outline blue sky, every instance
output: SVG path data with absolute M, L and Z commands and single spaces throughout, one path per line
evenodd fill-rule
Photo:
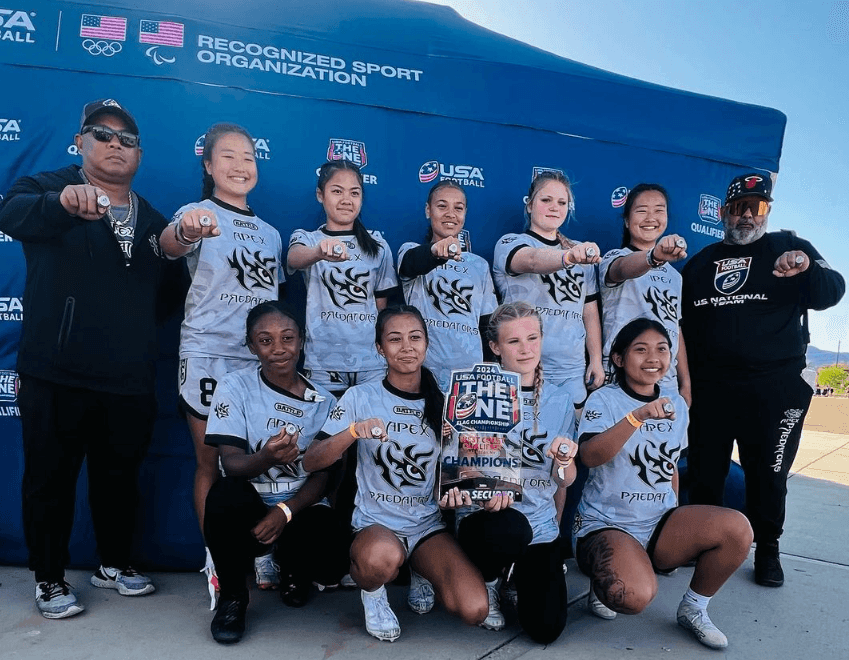
M 596 0 L 592 2 L 568 0 L 430 0 L 436 4 L 449 5 L 466 18 L 482 26 L 565 57 L 621 74 L 690 91 L 776 108 L 788 116 L 782 157 L 769 229 L 791 229 L 812 242 L 834 269 L 849 277 L 849 214 L 846 209 L 849 198 L 849 2 L 756 2 L 749 0 L 700 2 L 665 0 L 632 2 L 621 0 Z M 812 345 L 834 352 L 841 339 L 841 353 L 849 354 L 849 300 L 837 306 L 811 315 Z

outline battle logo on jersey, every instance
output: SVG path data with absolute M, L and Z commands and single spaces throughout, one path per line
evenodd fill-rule
M 516 430 L 521 418 L 520 379 L 518 374 L 501 370 L 498 364 L 477 364 L 472 369 L 453 371 L 445 406 L 444 419 L 452 431 L 443 437 L 439 474 L 440 484 L 440 497 L 453 488 L 468 492 L 473 502 L 484 502 L 497 494 L 503 494 L 521 502 L 521 469 L 525 451 L 531 464 L 536 454 L 534 439 L 528 438 L 529 446 Z
M 728 295 L 738 292 L 744 285 L 747 279 L 752 259 L 752 257 L 741 257 L 739 258 L 728 258 L 715 262 L 717 266 L 714 282 L 715 289 L 721 294 Z
M 360 168 L 364 168 L 368 163 L 368 159 L 366 150 L 366 146 L 364 142 L 347 139 L 330 138 L 327 153 L 327 161 L 333 161 L 344 160 L 352 162 Z

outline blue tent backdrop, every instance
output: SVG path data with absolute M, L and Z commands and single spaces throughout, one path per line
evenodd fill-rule
M 476 26 L 445 7 L 400 0 L 368 0 L 324 6 L 304 0 L 229 3 L 148 1 L 144 10 L 129 0 L 84 3 L 31 0 L 0 11 L 0 56 L 5 92 L 0 103 L 0 195 L 19 176 L 80 161 L 72 144 L 84 102 L 110 96 L 132 110 L 141 128 L 144 157 L 134 187 L 166 215 L 200 195 L 199 139 L 211 123 L 235 120 L 254 134 L 261 181 L 249 200 L 259 216 L 275 225 L 286 240 L 295 227 L 315 227 L 322 220 L 314 195 L 316 169 L 326 159 L 348 158 L 362 167 L 366 180 L 364 222 L 382 231 L 394 250 L 405 240 L 422 239 L 426 230 L 423 207 L 428 189 L 437 178 L 456 178 L 467 187 L 468 223 L 475 251 L 489 259 L 496 239 L 522 227 L 523 198 L 536 168 L 563 170 L 574 183 L 577 213 L 565 232 L 572 238 L 596 240 L 604 251 L 620 244 L 620 191 L 642 181 L 659 181 L 670 190 L 670 230 L 685 235 L 693 252 L 722 236 L 717 210 L 728 180 L 747 169 L 777 174 L 786 117 L 778 111 L 685 92 L 623 77 L 547 53 Z M 194 568 L 202 559 L 201 540 L 191 503 L 193 451 L 185 424 L 176 416 L 177 320 L 162 330 L 163 353 L 159 366 L 160 419 L 142 476 L 143 510 L 139 524 L 139 562 L 149 567 Z M 26 556 L 19 516 L 22 459 L 15 393 L 15 358 L 23 310 L 24 262 L 19 244 L 0 234 L 0 433 L 5 459 L 0 467 L 0 562 L 24 563 Z M 81 486 L 71 559 L 77 565 L 95 563 L 91 525 Z M 287 296 L 302 305 L 302 288 L 294 282 Z

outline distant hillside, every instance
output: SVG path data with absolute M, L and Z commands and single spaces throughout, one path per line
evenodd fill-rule
M 812 367 L 817 368 L 828 365 L 833 365 L 838 356 L 835 352 L 827 351 L 823 350 L 809 344 L 807 351 L 807 364 Z M 845 352 L 841 351 L 840 360 L 843 365 L 849 362 L 849 352 Z

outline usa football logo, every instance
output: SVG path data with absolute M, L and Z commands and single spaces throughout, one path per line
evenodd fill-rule
M 436 179 L 439 174 L 440 169 L 438 161 L 432 160 L 423 164 L 420 168 L 418 176 L 421 183 L 429 183 Z
M 197 138 L 194 147 L 194 152 L 196 156 L 202 156 L 204 151 L 205 139 L 206 135 L 204 134 Z
M 717 268 L 714 280 L 715 289 L 721 294 L 726 295 L 730 295 L 735 293 L 743 287 L 747 279 L 752 259 L 752 257 L 743 257 L 741 258 L 730 258 L 721 260 L 716 262 Z
M 611 195 L 611 204 L 613 208 L 620 208 L 625 205 L 628 195 L 629 191 L 626 186 L 621 186 L 614 189 Z

